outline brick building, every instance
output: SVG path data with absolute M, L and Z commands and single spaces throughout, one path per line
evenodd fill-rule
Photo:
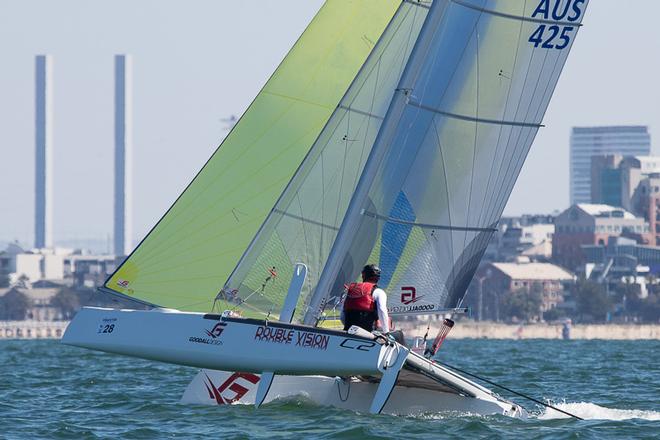
M 485 310 L 484 317 L 499 320 L 500 316 L 498 305 L 501 299 L 506 295 L 513 295 L 523 290 L 530 292 L 534 289 L 541 289 L 543 299 L 541 306 L 541 313 L 554 309 L 563 299 L 566 285 L 574 282 L 576 278 L 573 274 L 554 264 L 523 261 L 519 262 L 503 263 L 490 263 L 482 266 L 478 271 L 475 277 L 476 296 L 482 295 L 482 303 Z
M 633 212 L 638 215 L 646 219 L 649 225 L 650 235 L 648 244 L 656 246 L 660 246 L 660 173 L 654 173 L 641 180 L 632 198 Z
M 649 244 L 650 240 L 648 223 L 642 218 L 636 217 L 628 211 L 608 205 L 596 204 L 575 204 L 556 217 L 552 256 L 554 262 L 564 267 L 575 270 L 585 263 L 585 259 L 581 245 L 606 245 L 610 237 L 623 236 L 634 239 L 640 244 Z

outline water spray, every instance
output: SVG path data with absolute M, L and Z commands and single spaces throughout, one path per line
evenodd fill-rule
M 529 400 L 541 405 L 559 412 L 574 418 L 578 420 L 585 420 L 578 416 L 541 401 L 532 397 L 519 392 L 513 390 L 507 387 L 494 382 L 456 367 L 440 361 L 434 360 L 432 361 L 436 363 L 454 370 L 458 372 L 472 377 L 496 387 L 503 389 L 509 392 L 518 396 Z

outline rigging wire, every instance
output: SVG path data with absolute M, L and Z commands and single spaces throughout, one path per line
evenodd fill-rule
M 433 362 L 438 364 L 449 368 L 461 373 L 472 377 L 496 387 L 503 389 L 509 392 L 518 396 L 529 400 L 546 407 L 562 413 L 578 420 L 584 420 L 584 419 L 576 415 L 534 398 L 528 395 L 518 392 L 507 387 L 472 373 L 466 371 L 459 368 L 437 360 L 433 360 Z
M 276 267 L 272 266 L 269 270 L 268 268 L 269 275 L 262 284 L 260 289 L 255 290 L 243 299 L 236 305 L 234 307 L 231 311 L 235 311 L 240 305 L 247 303 L 248 299 L 256 293 L 258 293 L 263 296 L 266 287 L 269 281 L 277 277 Z M 268 315 L 270 315 L 270 311 L 269 313 Z
M 429 320 L 426 331 L 423 338 L 423 344 L 422 344 L 425 348 L 430 329 L 431 321 L 431 315 L 429 315 Z

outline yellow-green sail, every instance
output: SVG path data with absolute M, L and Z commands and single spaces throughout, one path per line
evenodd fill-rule
M 184 192 L 131 255 L 106 282 L 104 287 L 145 302 L 188 311 L 208 311 L 216 295 L 324 126 L 400 4 L 399 0 L 327 0 L 303 34 L 277 69 L 232 131 Z M 264 268 L 264 280 L 268 275 L 268 268 Z

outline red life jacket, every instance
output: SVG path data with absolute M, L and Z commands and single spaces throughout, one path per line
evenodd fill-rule
M 344 305 L 344 311 L 361 311 L 368 312 L 375 311 L 375 301 L 372 294 L 376 287 L 376 283 L 363 282 L 359 283 L 351 283 L 348 287 L 347 296 Z

